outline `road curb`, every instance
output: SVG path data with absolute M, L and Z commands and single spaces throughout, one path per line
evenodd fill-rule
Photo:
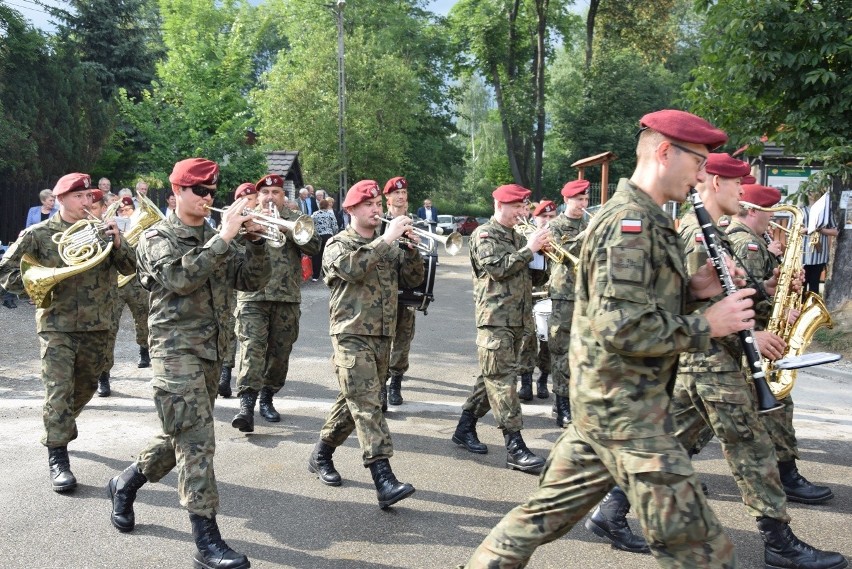
M 841 369 L 834 368 L 826 366 L 818 366 L 809 370 L 800 370 L 799 373 L 808 374 L 806 375 L 826 377 L 837 381 L 852 382 L 852 371 L 848 371 Z

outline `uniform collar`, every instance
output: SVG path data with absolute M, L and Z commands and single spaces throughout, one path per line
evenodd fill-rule
M 182 222 L 176 214 L 171 213 L 166 221 L 171 225 L 176 236 L 182 239 L 198 239 L 198 226 L 189 226 Z M 202 243 L 207 241 L 215 231 L 205 220 L 201 226 L 203 229 L 203 236 L 201 240 Z M 209 231 L 211 235 L 207 235 Z

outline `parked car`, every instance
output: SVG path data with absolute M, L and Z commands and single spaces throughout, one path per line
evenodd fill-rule
M 456 230 L 456 224 L 454 221 L 453 216 L 449 215 L 437 215 L 437 227 L 441 229 L 443 235 L 448 235 Z
M 462 235 L 471 235 L 474 230 L 480 225 L 477 219 L 471 216 L 464 216 L 456 219 L 460 219 L 457 223 L 457 231 Z
M 489 222 L 491 218 L 487 217 L 477 217 L 476 220 L 477 221 L 479 225 L 484 225 L 484 224 Z

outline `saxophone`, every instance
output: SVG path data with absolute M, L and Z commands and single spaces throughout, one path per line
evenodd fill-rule
M 780 337 L 788 344 L 781 359 L 803 355 L 810 344 L 816 331 L 824 326 L 832 329 L 833 325 L 831 317 L 822 299 L 817 293 L 810 292 L 802 299 L 801 293 L 794 290 L 792 284 L 796 277 L 802 271 L 803 221 L 803 214 L 797 207 L 783 204 L 768 208 L 745 202 L 740 202 L 741 207 L 767 212 L 786 212 L 792 216 L 792 223 L 786 231 L 788 239 L 786 248 L 780 266 L 780 272 L 773 302 L 773 307 L 766 330 Z M 764 362 L 764 369 L 770 389 L 775 397 L 780 400 L 788 396 L 792 390 L 797 376 L 797 371 L 793 369 L 774 369 L 772 362 Z M 787 316 L 792 309 L 800 311 L 798 318 L 792 323 L 788 322 Z

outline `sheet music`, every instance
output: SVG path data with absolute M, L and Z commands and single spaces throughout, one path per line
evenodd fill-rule
M 811 206 L 808 221 L 807 233 L 810 234 L 818 229 L 827 226 L 830 213 L 830 199 L 829 192 L 827 192 L 821 197 Z

